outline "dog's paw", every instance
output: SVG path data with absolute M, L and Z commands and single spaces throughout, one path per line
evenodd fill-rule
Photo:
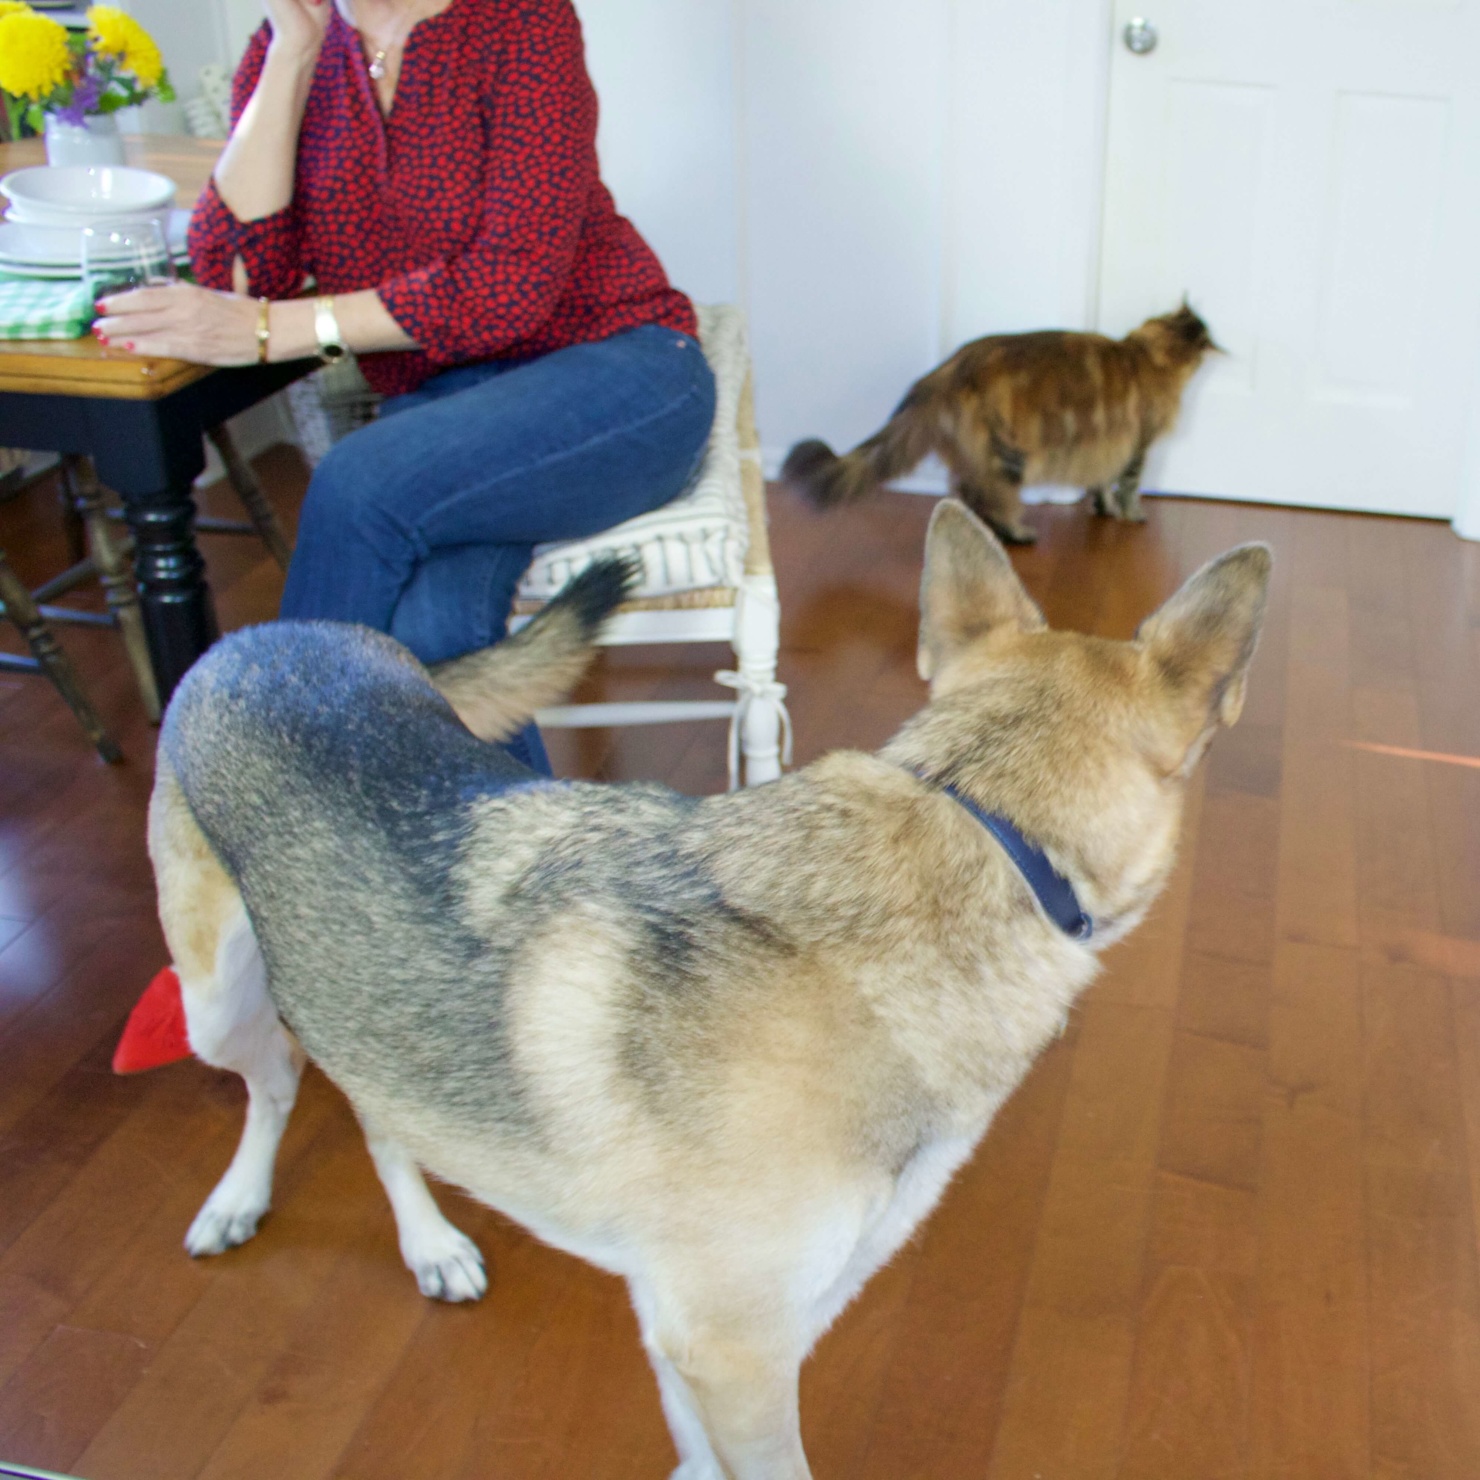
M 472 1240 L 450 1225 L 446 1225 L 414 1250 L 403 1250 L 406 1263 L 416 1278 L 421 1293 L 427 1297 L 453 1303 L 476 1300 L 486 1294 L 488 1279 L 482 1254 Z
M 723 1473 L 716 1462 L 699 1461 L 691 1459 L 682 1464 L 671 1473 L 670 1480 L 724 1480 Z
M 254 1237 L 259 1222 L 268 1209 L 265 1205 L 238 1206 L 223 1200 L 218 1202 L 213 1196 L 201 1209 L 185 1235 L 185 1248 L 192 1257 L 203 1257 L 219 1254 Z

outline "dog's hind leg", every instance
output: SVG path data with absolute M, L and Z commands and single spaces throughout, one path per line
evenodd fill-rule
M 160 754 L 149 816 L 149 848 L 156 875 L 161 921 L 179 979 L 189 1041 L 195 1054 L 207 1063 L 236 1072 L 247 1081 L 248 1105 L 245 1129 L 231 1165 L 191 1225 L 184 1242 L 191 1255 L 217 1254 L 250 1238 L 270 1204 L 273 1171 L 277 1150 L 296 1096 L 304 1060 L 301 1049 L 284 1028 L 267 991 L 265 966 L 240 894 L 199 829 L 164 756 Z
M 399 1143 L 382 1136 L 366 1121 L 365 1128 L 368 1147 L 395 1216 L 401 1253 L 424 1296 L 452 1302 L 477 1300 L 486 1292 L 488 1281 L 482 1254 L 474 1243 L 446 1219 L 435 1202 L 415 1161 Z
M 215 1255 L 252 1237 L 270 1204 L 276 1154 L 297 1094 L 305 1056 L 283 1026 L 267 992 L 265 966 L 244 908 L 238 904 L 236 916 L 221 936 L 213 982 L 203 991 L 182 972 L 181 979 L 189 1038 L 195 1054 L 207 1063 L 239 1073 L 247 1083 L 248 1107 L 243 1135 L 229 1168 L 200 1211 L 186 1235 L 185 1246 L 193 1256 Z

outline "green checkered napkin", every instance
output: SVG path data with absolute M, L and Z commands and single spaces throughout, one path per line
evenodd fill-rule
M 0 340 L 37 339 L 75 339 L 86 334 L 93 320 L 92 295 L 87 284 L 74 280 L 46 280 L 14 278 L 0 281 Z

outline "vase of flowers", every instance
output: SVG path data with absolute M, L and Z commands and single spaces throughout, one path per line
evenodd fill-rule
M 99 5 L 87 9 L 88 30 L 74 32 L 20 0 L 0 0 L 0 85 L 12 137 L 19 137 L 22 121 L 45 136 L 49 164 L 114 164 L 124 162 L 116 112 L 154 98 L 169 102 L 175 95 L 156 43 L 136 20 L 115 6 Z

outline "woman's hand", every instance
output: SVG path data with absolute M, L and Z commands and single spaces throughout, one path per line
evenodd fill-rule
M 100 318 L 95 321 L 92 331 L 101 343 L 142 356 L 175 358 L 202 364 L 228 366 L 255 363 L 258 356 L 256 333 L 259 309 L 256 300 L 243 295 L 215 291 L 184 283 L 122 291 L 99 301 Z
M 273 31 L 272 48 L 283 50 L 295 57 L 316 56 L 321 45 L 334 7 L 333 0 L 265 0 L 265 9 Z

